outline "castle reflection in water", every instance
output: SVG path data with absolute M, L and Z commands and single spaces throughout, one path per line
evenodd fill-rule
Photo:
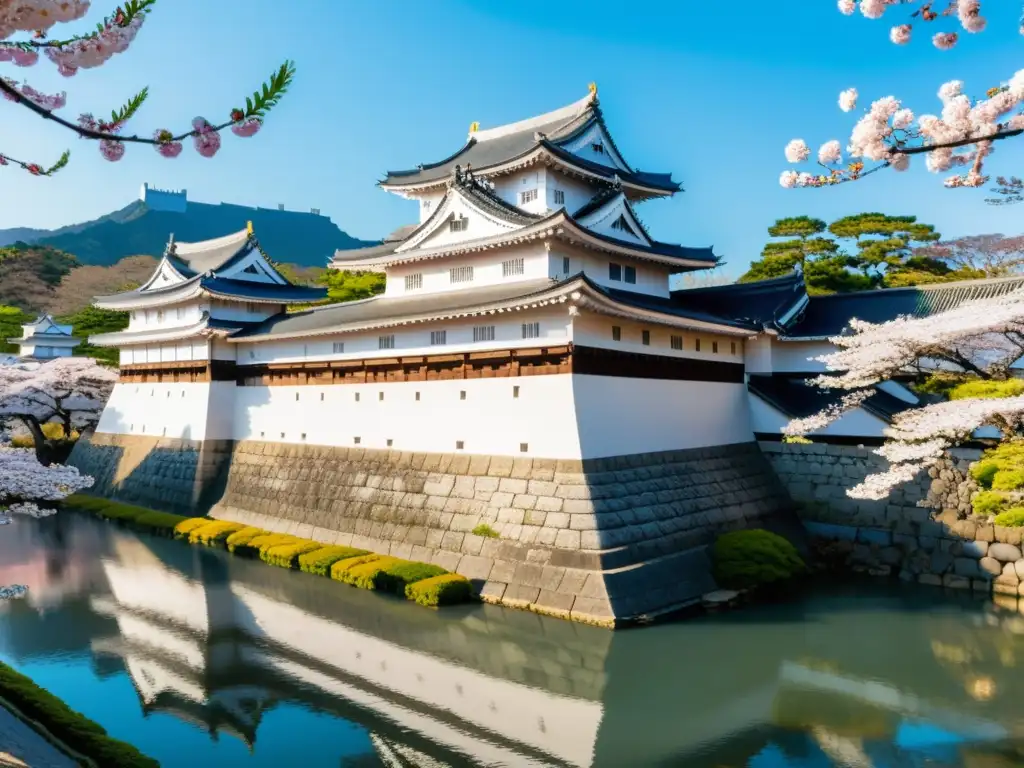
M 280 704 L 298 705 L 364 729 L 369 750 L 357 764 L 396 766 L 741 766 L 760 755 L 760 765 L 797 765 L 790 758 L 814 759 L 813 765 L 900 766 L 911 752 L 936 757 L 941 765 L 1020 765 L 1013 740 L 1024 732 L 1024 707 L 1016 657 L 1024 664 L 1024 617 L 970 603 L 933 611 L 913 594 L 895 611 L 891 599 L 853 594 L 806 600 L 800 607 L 749 610 L 701 621 L 615 633 L 487 605 L 433 611 L 308 576 L 172 541 L 143 537 L 69 515 L 57 520 L 17 522 L 12 535 L 0 536 L 0 584 L 17 580 L 30 586 L 30 601 L 7 605 L 0 619 L 4 653 L 13 662 L 88 649 L 99 675 L 128 674 L 144 713 L 167 713 L 211 734 L 236 736 L 258 756 L 260 723 Z

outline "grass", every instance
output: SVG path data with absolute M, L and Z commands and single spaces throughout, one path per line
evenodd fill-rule
M 496 530 L 486 523 L 481 523 L 474 528 L 471 532 L 474 535 L 490 538 L 499 538 L 500 534 Z
M 103 727 L 72 709 L 64 702 L 23 675 L 0 662 L 0 695 L 27 717 L 39 723 L 69 748 L 92 760 L 103 768 L 158 768 L 159 763 L 143 754 L 131 744 L 109 737 Z
M 329 578 L 358 588 L 389 592 L 426 606 L 446 605 L 473 599 L 469 580 L 433 564 L 411 561 L 350 547 L 331 545 L 287 534 L 275 533 L 257 527 L 203 517 L 186 517 L 84 495 L 71 495 L 63 502 L 66 507 L 91 513 L 105 519 L 132 525 L 147 531 L 174 537 L 194 545 L 219 547 L 239 556 L 258 558 L 271 565 Z M 474 533 L 496 537 L 497 533 L 487 526 L 477 526 L 489 529 L 490 534 Z

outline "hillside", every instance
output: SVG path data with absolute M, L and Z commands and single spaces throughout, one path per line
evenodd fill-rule
M 28 246 L 22 242 L 11 246 L 0 248 L 0 305 L 7 305 L 31 313 L 47 307 L 62 279 L 79 265 L 73 257 L 49 247 Z
M 275 261 L 303 266 L 323 267 L 335 250 L 355 248 L 370 244 L 347 235 L 327 216 L 224 204 L 189 202 L 185 213 L 151 209 L 140 199 L 123 208 L 96 219 L 50 231 L 29 230 L 22 228 L 0 230 L 0 245 L 16 240 L 58 249 L 74 256 L 83 265 L 110 266 L 129 256 L 148 255 L 158 257 L 162 254 L 169 235 L 173 233 L 176 239 L 187 242 L 214 238 L 243 229 L 251 220 L 262 246 Z

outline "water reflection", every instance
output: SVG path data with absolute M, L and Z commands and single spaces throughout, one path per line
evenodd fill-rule
M 167 540 L 141 537 L 79 517 L 17 521 L 0 535 L 0 581 L 29 584 L 29 600 L 7 604 L 0 619 L 0 653 L 96 719 L 169 765 L 282 765 L 282 759 L 306 765 L 489 766 L 845 766 L 864 768 L 914 765 L 992 767 L 1024 764 L 1017 737 L 1024 735 L 1024 702 L 1016 662 L 1024 659 L 1024 618 L 1013 605 L 942 600 L 933 591 L 832 591 L 791 605 L 764 607 L 681 624 L 615 633 L 485 605 L 435 612 L 335 584 Z M 118 708 L 111 692 L 119 681 L 132 685 Z

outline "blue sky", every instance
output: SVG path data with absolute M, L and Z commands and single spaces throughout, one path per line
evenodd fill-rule
M 64 80 L 45 62 L 29 70 L 4 69 L 43 90 L 70 89 L 65 115 L 106 112 L 143 85 L 151 86 L 151 99 L 131 125 L 141 133 L 160 127 L 183 129 L 196 114 L 218 121 L 286 57 L 298 65 L 297 83 L 256 138 L 225 137 L 224 147 L 214 160 L 201 159 L 188 144 L 179 159 L 166 161 L 146 146 L 130 147 L 121 163 L 110 164 L 89 144 L 13 105 L 1 102 L 0 153 L 46 164 L 71 147 L 72 165 L 51 179 L 35 179 L 10 168 L 0 169 L 0 226 L 54 227 L 99 216 L 130 202 L 143 181 L 162 188 L 187 188 L 192 200 L 307 209 L 315 206 L 353 236 L 374 239 L 415 218 L 415 206 L 374 187 L 385 171 L 439 160 L 461 146 L 472 120 L 485 128 L 553 109 L 582 97 L 595 80 L 612 132 L 630 164 L 648 171 L 672 171 L 686 190 L 671 200 L 645 203 L 638 212 L 659 239 L 697 246 L 712 244 L 727 261 L 726 273 L 739 274 L 766 241 L 766 227 L 777 217 L 807 214 L 829 219 L 866 210 L 916 215 L 948 236 L 989 232 L 1020 233 L 1024 206 L 994 207 L 984 204 L 985 191 L 948 190 L 922 167 L 901 176 L 890 172 L 828 190 L 783 190 L 778 183 L 786 141 L 801 136 L 814 148 L 835 137 L 845 145 L 853 120 L 835 105 L 840 90 L 855 85 L 864 103 L 893 94 L 920 113 L 940 111 L 935 91 L 946 79 L 961 78 L 973 94 L 1006 79 L 1020 66 L 1019 3 L 986 4 L 991 29 L 942 54 L 922 36 L 906 48 L 889 44 L 887 30 L 902 14 L 876 22 L 840 16 L 833 0 L 770 4 L 645 0 L 630 3 L 572 0 L 549 3 L 479 0 L 436 0 L 430 4 L 390 0 L 160 0 L 132 48 L 99 69 Z M 1024 172 L 1024 139 L 1000 144 L 989 170 L 1007 174 Z M 95 0 L 90 24 L 109 9 Z

